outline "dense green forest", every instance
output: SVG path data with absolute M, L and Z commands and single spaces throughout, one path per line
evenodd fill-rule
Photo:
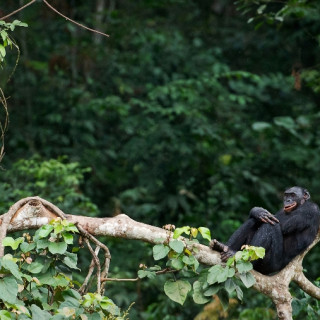
M 225 241 L 245 219 L 253 206 L 262 206 L 275 213 L 280 207 L 282 193 L 287 186 L 300 185 L 309 190 L 314 201 L 320 204 L 320 94 L 320 11 L 318 1 L 275 1 L 183 0 L 97 0 L 93 1 L 51 0 L 51 4 L 66 16 L 110 35 L 106 37 L 77 26 L 60 17 L 39 0 L 5 21 L 17 19 L 28 24 L 27 28 L 17 28 L 12 35 L 20 49 L 7 49 L 6 61 L 0 72 L 0 85 L 7 99 L 10 122 L 5 138 L 5 154 L 1 164 L 0 207 L 3 214 L 11 204 L 23 197 L 37 195 L 49 200 L 68 213 L 92 216 L 113 216 L 123 212 L 138 221 L 161 227 L 168 223 L 180 226 L 209 227 L 213 237 Z M 109 285 L 107 293 L 124 310 L 133 302 L 130 319 L 154 319 L 176 320 L 194 319 L 204 307 L 191 303 L 183 307 L 169 300 L 162 292 L 161 278 L 139 283 L 118 283 Z M 105 238 L 112 253 L 111 271 L 114 276 L 135 278 L 139 263 L 152 264 L 151 247 L 145 244 Z M 236 304 L 229 310 L 228 319 L 268 319 L 273 319 L 272 303 L 261 295 L 247 291 L 244 304 Z M 305 263 L 308 277 L 314 280 L 319 276 L 320 252 L 316 247 L 307 257 Z M 0 4 L 0 16 L 10 13 L 27 2 L 8 0 Z M 212 320 L 224 316 L 218 307 L 213 307 Z M 296 311 L 296 319 L 304 319 L 305 313 Z M 81 262 L 84 266 L 87 262 L 84 256 Z

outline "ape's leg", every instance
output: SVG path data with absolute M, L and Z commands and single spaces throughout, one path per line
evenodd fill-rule
M 219 252 L 227 252 L 228 250 L 228 246 L 222 243 L 215 239 L 213 239 L 210 243 L 209 245 L 212 250 L 215 250 Z
M 249 244 L 259 247 L 264 247 L 266 251 L 264 259 L 260 259 L 253 262 L 254 269 L 264 274 L 269 274 L 280 270 L 284 267 L 283 242 L 283 237 L 281 229 L 280 224 L 273 225 L 269 224 L 263 224 L 257 231 Z
M 262 223 L 258 221 L 253 218 L 250 218 L 236 230 L 229 239 L 226 245 L 235 251 L 239 251 L 244 244 L 250 244 L 251 241 L 255 235 L 255 234 L 259 228 L 263 223 Z
M 239 251 L 244 244 L 249 244 L 254 235 L 258 228 L 256 220 L 250 217 L 240 228 L 235 231 L 226 244 L 224 244 L 215 239 L 210 242 L 210 248 L 219 252 L 221 252 L 221 261 L 225 262 L 237 252 L 235 251 Z

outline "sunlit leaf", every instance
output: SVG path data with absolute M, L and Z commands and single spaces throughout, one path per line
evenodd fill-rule
M 164 290 L 167 296 L 172 300 L 182 305 L 183 305 L 189 292 L 190 292 L 192 288 L 190 283 L 184 280 L 179 280 L 175 281 L 171 280 L 167 280 L 164 286 Z

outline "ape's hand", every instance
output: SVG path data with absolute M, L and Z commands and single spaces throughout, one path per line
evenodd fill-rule
M 255 207 L 251 209 L 250 213 L 250 217 L 262 222 L 272 224 L 270 225 L 275 225 L 275 223 L 279 223 L 279 220 L 273 215 L 265 209 L 261 207 Z

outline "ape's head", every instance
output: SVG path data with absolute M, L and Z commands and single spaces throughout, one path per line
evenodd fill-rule
M 283 201 L 284 205 L 284 211 L 288 213 L 294 210 L 304 203 L 308 200 L 310 199 L 310 195 L 307 189 L 300 187 L 296 186 L 288 189 L 284 192 L 284 197 Z

